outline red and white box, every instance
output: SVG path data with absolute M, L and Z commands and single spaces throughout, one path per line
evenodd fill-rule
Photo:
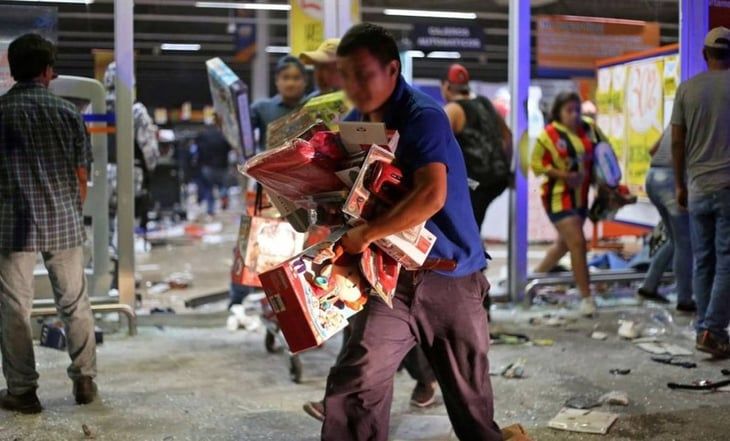
M 357 257 L 342 261 L 319 263 L 317 258 L 324 251 L 331 249 L 333 243 L 332 238 L 341 236 L 343 232 L 339 231 L 331 236 L 329 240 L 311 247 L 295 257 L 264 273 L 259 276 L 269 303 L 275 313 L 280 327 L 292 353 L 296 353 L 319 346 L 347 326 L 349 318 L 360 311 L 368 299 L 369 285 L 359 270 Z
M 355 225 L 374 218 L 384 209 L 383 205 L 366 187 L 365 181 L 368 175 L 370 166 L 377 162 L 392 163 L 395 159 L 393 154 L 378 146 L 372 146 L 367 155 L 343 208 L 343 212 L 353 219 L 351 223 Z M 383 250 L 407 269 L 412 270 L 416 269 L 423 265 L 435 243 L 436 237 L 422 224 L 418 226 L 375 242 Z

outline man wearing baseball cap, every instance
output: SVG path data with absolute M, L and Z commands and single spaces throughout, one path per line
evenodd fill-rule
M 310 94 L 309 98 L 337 91 L 341 89 L 341 78 L 336 66 L 336 53 L 340 40 L 337 38 L 326 39 L 315 51 L 306 51 L 300 54 L 299 59 L 306 65 L 312 65 L 314 68 L 314 78 L 316 86 L 315 91 Z
M 672 117 L 672 149 L 679 207 L 688 207 L 691 218 L 691 234 L 695 269 L 693 287 L 698 313 L 696 324 L 697 335 L 696 348 L 719 358 L 730 358 L 730 345 L 727 328 L 730 323 L 730 125 L 727 118 L 730 113 L 730 28 L 719 27 L 711 30 L 706 36 L 703 53 L 709 69 L 681 84 L 677 90 Z
M 510 181 L 511 149 L 511 133 L 502 118 L 488 99 L 472 94 L 469 84 L 471 75 L 463 65 L 456 63 L 450 66 L 442 80 L 442 96 L 447 102 L 444 109 L 449 119 L 452 130 L 464 155 L 469 183 L 471 200 L 477 224 L 481 229 L 489 205 L 506 189 Z

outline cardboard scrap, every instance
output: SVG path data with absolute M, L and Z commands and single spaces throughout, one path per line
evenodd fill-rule
M 618 418 L 618 414 L 588 410 L 564 408 L 548 423 L 549 427 L 556 429 L 574 432 L 600 434 L 606 435 L 610 428 Z

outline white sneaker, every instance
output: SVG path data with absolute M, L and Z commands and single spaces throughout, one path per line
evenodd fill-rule
M 597 306 L 594 299 L 591 297 L 586 298 L 582 298 L 581 300 L 579 309 L 581 314 L 582 315 L 589 318 L 597 317 Z

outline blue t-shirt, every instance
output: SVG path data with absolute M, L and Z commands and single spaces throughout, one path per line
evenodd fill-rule
M 486 258 L 479 231 L 474 216 L 468 187 L 465 163 L 461 150 L 454 136 L 447 117 L 442 109 L 432 98 L 408 85 L 404 79 L 400 76 L 395 90 L 385 105 L 384 122 L 387 128 L 398 130 L 400 137 L 396 157 L 396 164 L 401 168 L 407 181 L 412 179 L 416 170 L 432 163 L 443 163 L 447 168 L 447 195 L 444 207 L 427 222 L 426 226 L 437 238 L 429 257 L 453 260 L 457 262 L 457 270 L 439 273 L 454 277 L 462 277 L 484 269 L 486 265 Z M 364 116 L 356 109 L 346 117 L 346 121 L 362 121 Z

